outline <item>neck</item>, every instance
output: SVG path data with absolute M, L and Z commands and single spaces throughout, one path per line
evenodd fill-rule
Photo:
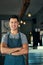
M 18 30 L 17 30 L 12 31 L 11 29 L 11 33 L 15 35 L 16 34 L 18 33 Z

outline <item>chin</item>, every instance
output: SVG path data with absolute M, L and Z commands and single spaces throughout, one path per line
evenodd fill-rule
M 18 29 L 12 29 L 14 31 Z

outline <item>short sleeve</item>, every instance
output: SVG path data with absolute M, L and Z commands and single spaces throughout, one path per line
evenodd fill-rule
M 22 44 L 28 44 L 28 41 L 26 35 L 22 33 L 21 36 Z
M 3 42 L 7 44 L 7 34 L 6 34 L 2 36 L 1 43 L 3 43 Z

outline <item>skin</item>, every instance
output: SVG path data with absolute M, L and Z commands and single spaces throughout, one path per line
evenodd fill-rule
M 4 54 L 10 54 L 11 53 L 13 55 L 19 55 L 28 54 L 28 44 L 25 43 L 21 46 L 23 47 L 17 48 L 9 48 L 5 42 L 1 43 L 1 53 Z M 19 23 L 17 19 L 15 18 L 11 18 L 9 24 L 11 30 L 11 34 L 15 35 L 18 34 L 18 27 Z

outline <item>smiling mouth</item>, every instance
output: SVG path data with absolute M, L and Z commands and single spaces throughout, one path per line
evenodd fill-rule
M 11 27 L 17 27 L 15 25 Z

